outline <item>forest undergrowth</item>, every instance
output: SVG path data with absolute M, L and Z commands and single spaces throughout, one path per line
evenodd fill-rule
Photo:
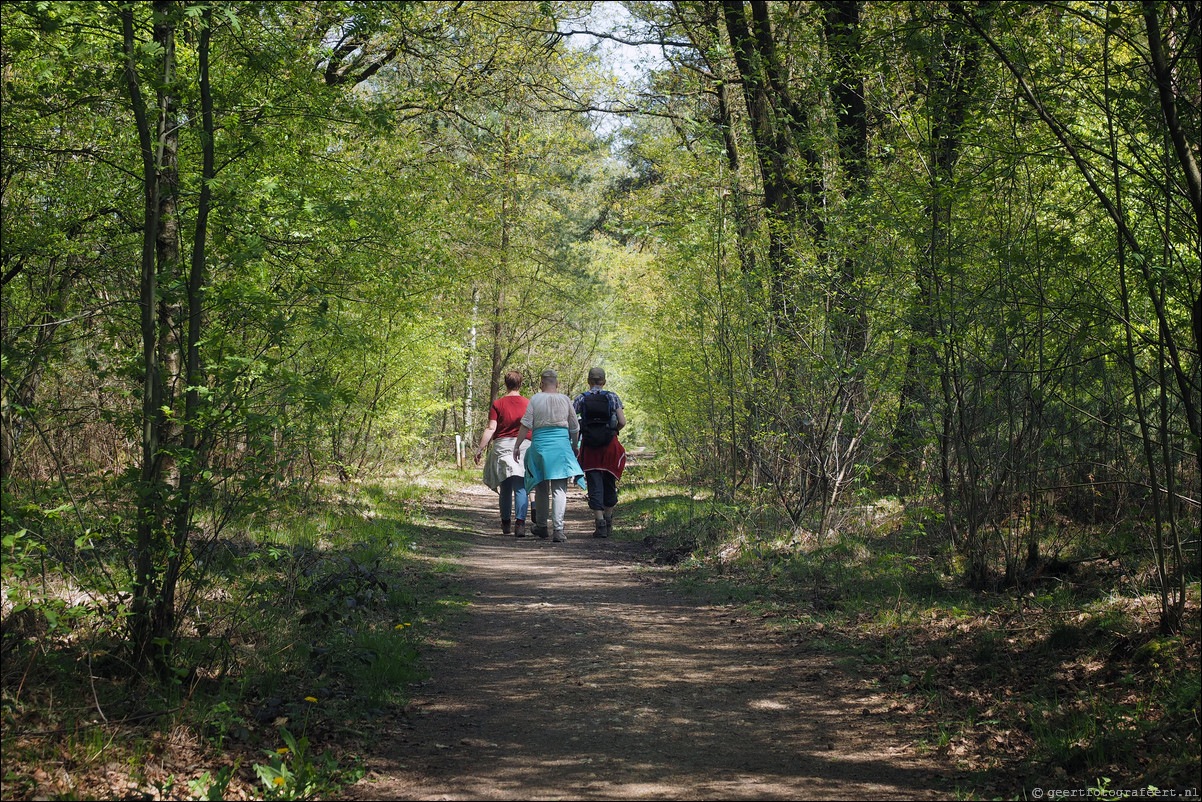
M 921 750 L 947 758 L 960 796 L 967 798 L 1030 798 L 1031 788 L 1076 788 L 1095 793 L 1119 789 L 1199 789 L 1199 583 L 1193 577 L 1181 636 L 1159 636 L 1151 553 L 1077 553 L 1070 544 L 1057 559 L 1015 586 L 987 592 L 966 588 L 956 555 L 929 525 L 929 510 L 891 498 L 864 499 L 823 536 L 784 523 L 752 505 L 721 504 L 707 494 L 651 480 L 623 504 L 635 536 L 645 538 L 653 562 L 673 565 L 675 586 L 714 603 L 746 608 L 797 650 L 799 661 L 816 652 L 838 656 L 839 665 L 871 691 L 874 702 L 860 713 L 916 738 Z
M 435 531 L 423 512 L 425 502 L 439 493 L 446 475 L 435 472 L 420 480 L 398 478 L 372 483 L 324 486 L 302 498 L 289 498 L 229 528 L 219 538 L 194 544 L 195 573 L 205 576 L 190 602 L 188 623 L 174 644 L 174 675 L 154 678 L 132 672 L 123 649 L 122 598 L 100 593 L 88 566 L 119 563 L 115 544 L 94 538 L 67 572 L 56 565 L 63 556 L 44 546 L 56 538 L 40 531 L 37 546 L 20 538 L 5 538 L 3 705 L 3 799 L 322 799 L 363 775 L 358 755 L 383 721 L 405 707 L 407 684 L 421 677 L 420 643 L 463 606 L 445 558 L 460 533 Z
M 362 775 L 360 758 L 384 721 L 406 708 L 406 686 L 422 677 L 420 648 L 466 605 L 451 562 L 464 534 L 426 515 L 427 505 L 463 479 L 456 471 L 436 471 L 424 477 L 326 486 L 305 499 L 290 499 L 231 528 L 196 552 L 206 575 L 176 648 L 174 677 L 132 676 L 121 653 L 120 604 L 94 591 L 87 572 L 112 545 L 95 538 L 65 574 L 48 567 L 63 556 L 6 540 L 3 694 L 3 798 L 288 799 L 327 797 Z M 962 798 L 1025 798 L 1034 786 L 1090 789 L 1199 788 L 1199 605 L 1197 580 L 1191 586 L 1183 635 L 1159 637 L 1147 556 L 1123 553 L 1105 557 L 1062 551 L 1059 567 L 1013 587 L 984 593 L 963 585 L 956 556 L 932 528 L 923 509 L 892 498 L 864 499 L 823 536 L 774 520 L 766 506 L 723 504 L 665 478 L 655 464 L 639 461 L 627 473 L 616 537 L 642 541 L 644 553 L 682 592 L 748 612 L 804 659 L 831 654 L 872 700 L 860 713 L 915 740 L 923 751 L 943 757 Z

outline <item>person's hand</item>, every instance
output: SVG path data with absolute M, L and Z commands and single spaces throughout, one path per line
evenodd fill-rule
M 478 448 L 475 453 L 474 460 L 474 465 L 479 465 L 480 463 L 483 452 L 483 448 Z
M 515 448 L 513 452 L 513 457 L 514 461 L 520 463 L 521 459 L 520 448 Z

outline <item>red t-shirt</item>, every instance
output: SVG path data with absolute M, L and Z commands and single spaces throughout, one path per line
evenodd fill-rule
M 507 396 L 495 400 L 490 407 L 489 419 L 497 421 L 497 428 L 494 435 L 494 439 L 509 437 L 516 437 L 520 428 L 521 419 L 525 413 L 529 402 L 528 398 L 521 396 Z

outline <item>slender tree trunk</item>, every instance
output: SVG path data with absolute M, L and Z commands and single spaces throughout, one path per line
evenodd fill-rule
M 761 418 L 758 388 L 766 382 L 769 371 L 765 331 L 756 309 L 763 307 L 754 300 L 759 294 L 757 270 L 757 224 L 748 199 L 750 194 L 743 180 L 742 159 L 736 133 L 736 121 L 728 82 L 720 59 L 710 59 L 709 51 L 723 42 L 716 10 L 713 5 L 707 5 L 701 22 L 711 45 L 699 48 L 711 62 L 711 71 L 716 77 L 714 88 L 717 96 L 718 125 L 722 133 L 729 177 L 729 192 L 723 191 L 720 206 L 720 262 L 725 252 L 724 238 L 727 199 L 735 222 L 735 244 L 738 256 L 740 282 L 745 300 L 744 315 L 748 332 L 747 344 L 750 361 L 746 368 L 747 381 L 738 379 L 739 368 L 732 359 L 729 347 L 726 369 L 727 401 L 729 406 L 731 449 L 730 457 L 731 493 L 739 481 L 740 462 L 754 466 L 760 458 L 755 434 Z
M 493 314 L 492 337 L 492 354 L 489 391 L 489 402 L 499 397 L 502 374 L 504 369 L 504 356 L 503 344 L 505 335 L 504 320 L 508 274 L 509 247 L 510 245 L 507 192 L 502 196 L 501 221 L 501 238 L 497 282 Z
M 178 329 L 180 309 L 175 287 L 180 261 L 180 237 L 178 213 L 178 154 L 179 128 L 176 93 L 176 3 L 172 0 L 156 0 L 154 7 L 153 41 L 162 48 L 161 84 L 158 89 L 160 123 L 158 133 L 158 202 L 156 242 L 157 339 L 159 375 L 159 401 L 156 412 L 160 488 L 163 495 L 157 515 L 153 570 L 159 573 L 151 617 L 151 640 L 159 645 L 152 655 L 160 672 L 165 668 L 169 647 L 161 644 L 173 634 L 175 575 L 172 564 L 183 559 L 183 555 L 170 548 L 169 521 L 172 485 L 178 482 L 176 459 L 178 428 L 175 417 L 164 410 L 174 409 L 174 400 L 182 373 L 181 340 Z
M 1202 230 L 1202 174 L 1178 114 L 1179 105 L 1172 68 L 1165 56 L 1157 9 L 1161 4 L 1153 2 L 1143 2 L 1142 9 L 1148 40 L 1149 65 L 1157 92 L 1168 135 L 1181 168 L 1187 189 L 1186 193 L 1195 214 L 1195 224 Z M 1202 61 L 1198 54 L 1198 27 L 1194 19 L 1192 48 L 1186 53 L 1197 60 Z M 1195 140 L 1194 147 L 1199 146 Z
M 178 165 L 179 129 L 176 71 L 175 19 L 176 9 L 174 0 L 156 0 L 153 5 L 154 15 L 153 39 L 163 50 L 162 81 L 158 88 L 160 120 L 158 153 L 159 193 L 158 229 L 156 239 L 157 280 L 159 299 L 157 343 L 163 396 L 162 406 L 173 408 L 183 370 L 183 339 L 180 332 L 180 300 L 175 286 L 180 270 L 180 224 L 178 215 L 179 171 Z M 159 417 L 160 443 L 173 446 L 177 444 L 178 428 L 173 416 L 165 415 Z M 164 474 L 172 474 L 176 469 L 174 453 L 169 450 L 162 454 Z
M 473 436 L 474 426 L 474 405 L 475 357 L 477 346 L 477 336 L 479 305 L 479 289 L 477 285 L 472 286 L 472 306 L 469 345 L 465 362 L 465 389 L 463 413 L 464 417 L 464 434 L 465 440 Z
M 503 128 L 501 173 L 502 181 L 500 216 L 500 244 L 496 276 L 497 283 L 493 316 L 492 339 L 492 354 L 488 402 L 500 397 L 501 392 L 501 381 L 508 353 L 504 346 L 506 335 L 504 322 L 510 273 L 512 216 L 517 210 L 512 158 L 512 143 L 510 123 L 506 121 Z
M 1174 614 L 1176 610 L 1175 600 L 1171 598 L 1172 590 L 1165 541 L 1164 513 L 1161 503 L 1161 490 L 1156 462 L 1154 436 L 1149 425 L 1142 383 L 1140 379 L 1132 322 L 1132 313 L 1127 275 L 1127 242 L 1120 230 L 1116 237 L 1125 346 L 1125 356 L 1131 378 L 1133 397 L 1146 463 L 1154 525 L 1153 542 L 1161 612 L 1160 628 L 1162 632 L 1175 632 L 1181 625 Z M 1113 201 L 1116 218 L 1125 219 L 1124 202 L 1118 164 L 1118 143 L 1111 106 L 1108 101 L 1105 108 L 1110 152 L 1111 176 L 1114 194 Z M 1110 66 L 1109 61 L 1110 37 L 1108 25 L 1103 51 L 1103 75 L 1105 82 L 1105 96 L 1109 97 Z M 1163 358 L 1165 327 L 1161 325 L 1158 338 L 1160 393 L 1165 393 Z M 1171 461 L 1166 461 L 1162 466 L 1166 474 L 1166 485 L 1170 482 L 1169 475 L 1172 471 Z M 1167 426 L 1160 430 L 1161 441 L 1167 440 L 1169 433 Z M 1167 498 L 1168 504 L 1172 505 L 1172 498 Z
M 775 318 L 787 315 L 790 307 L 791 238 L 797 222 L 797 187 L 790 179 L 790 162 L 794 151 L 791 134 L 781 111 L 795 117 L 796 109 L 787 97 L 774 104 L 773 90 L 785 91 L 779 75 L 773 80 L 771 66 L 774 59 L 773 40 L 765 4 L 753 2 L 754 36 L 742 0 L 727 0 L 723 4 L 725 22 L 735 61 L 742 83 L 764 194 L 764 206 L 768 219 L 768 265 L 770 288 L 769 306 Z
M 951 191 L 962 146 L 964 127 L 978 74 L 980 46 L 978 41 L 945 24 L 939 38 L 938 52 L 927 62 L 928 114 L 930 129 L 928 145 L 928 199 L 925 217 L 929 224 L 929 236 L 915 268 L 917 296 L 912 315 L 911 337 L 891 445 L 891 461 L 896 470 L 921 442 L 919 418 L 929 403 L 925 377 L 936 367 L 935 344 L 937 337 L 935 308 L 940 262 L 951 246 L 948 240 L 952 211 Z
M 824 0 L 823 28 L 834 69 L 830 83 L 835 114 L 838 146 L 842 167 L 847 178 L 842 199 L 844 206 L 854 206 L 867 194 L 869 170 L 867 110 L 864 95 L 864 81 L 859 61 L 863 44 L 860 33 L 861 3 L 857 0 Z M 853 220 L 851 227 L 845 226 L 844 242 L 840 255 L 830 257 L 837 260 L 838 283 L 832 290 L 834 318 L 830 323 L 835 332 L 837 360 L 847 374 L 844 379 L 844 392 L 852 399 L 848 410 L 853 416 L 862 402 L 863 381 L 860 363 L 867 351 L 868 321 L 862 297 L 861 280 L 864 238 L 856 235 L 860 228 Z
M 156 247 L 159 226 L 160 192 L 158 161 L 137 65 L 137 44 L 134 32 L 133 6 L 122 6 L 119 11 L 122 23 L 127 82 L 142 158 L 144 207 L 139 294 L 141 313 L 143 392 L 140 484 L 138 503 L 134 589 L 131 622 L 131 632 L 135 663 L 145 663 L 153 634 L 153 603 L 156 590 L 155 547 L 162 523 L 161 464 L 159 458 L 159 420 L 162 395 L 157 346 L 158 322 Z
M 212 10 L 209 6 L 202 14 L 198 48 L 199 84 L 201 103 L 201 126 L 202 172 L 186 297 L 187 331 L 185 381 L 186 387 L 178 500 L 174 514 L 175 542 L 159 598 L 156 622 L 160 634 L 171 634 L 175 627 L 175 587 L 182 567 L 190 529 L 196 474 L 206 466 L 200 439 L 200 387 L 204 379 L 200 361 L 200 342 L 203 324 L 203 306 L 208 277 L 205 261 L 207 240 L 207 228 L 211 202 L 210 182 L 215 175 L 214 126 L 209 71 Z
M 504 355 L 502 344 L 505 333 L 502 316 L 506 301 L 506 289 L 504 283 L 499 283 L 496 289 L 495 297 L 492 334 L 493 344 L 492 353 L 489 392 L 489 401 L 498 398 L 504 365 Z

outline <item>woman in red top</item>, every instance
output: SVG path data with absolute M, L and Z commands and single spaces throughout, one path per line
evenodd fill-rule
M 524 481 L 525 474 L 523 460 L 530 441 L 528 436 L 517 450 L 520 458 L 514 459 L 516 440 L 521 420 L 530 401 L 521 395 L 522 374 L 516 371 L 508 371 L 504 377 L 507 394 L 493 402 L 490 407 L 489 422 L 482 435 L 479 447 L 475 454 L 475 464 L 479 464 L 482 456 L 489 445 L 494 446 L 485 464 L 483 479 L 489 488 L 498 492 L 503 534 L 509 534 L 511 530 L 511 512 L 515 513 L 516 525 L 513 531 L 516 537 L 526 537 L 526 518 L 528 507 L 528 499 Z

